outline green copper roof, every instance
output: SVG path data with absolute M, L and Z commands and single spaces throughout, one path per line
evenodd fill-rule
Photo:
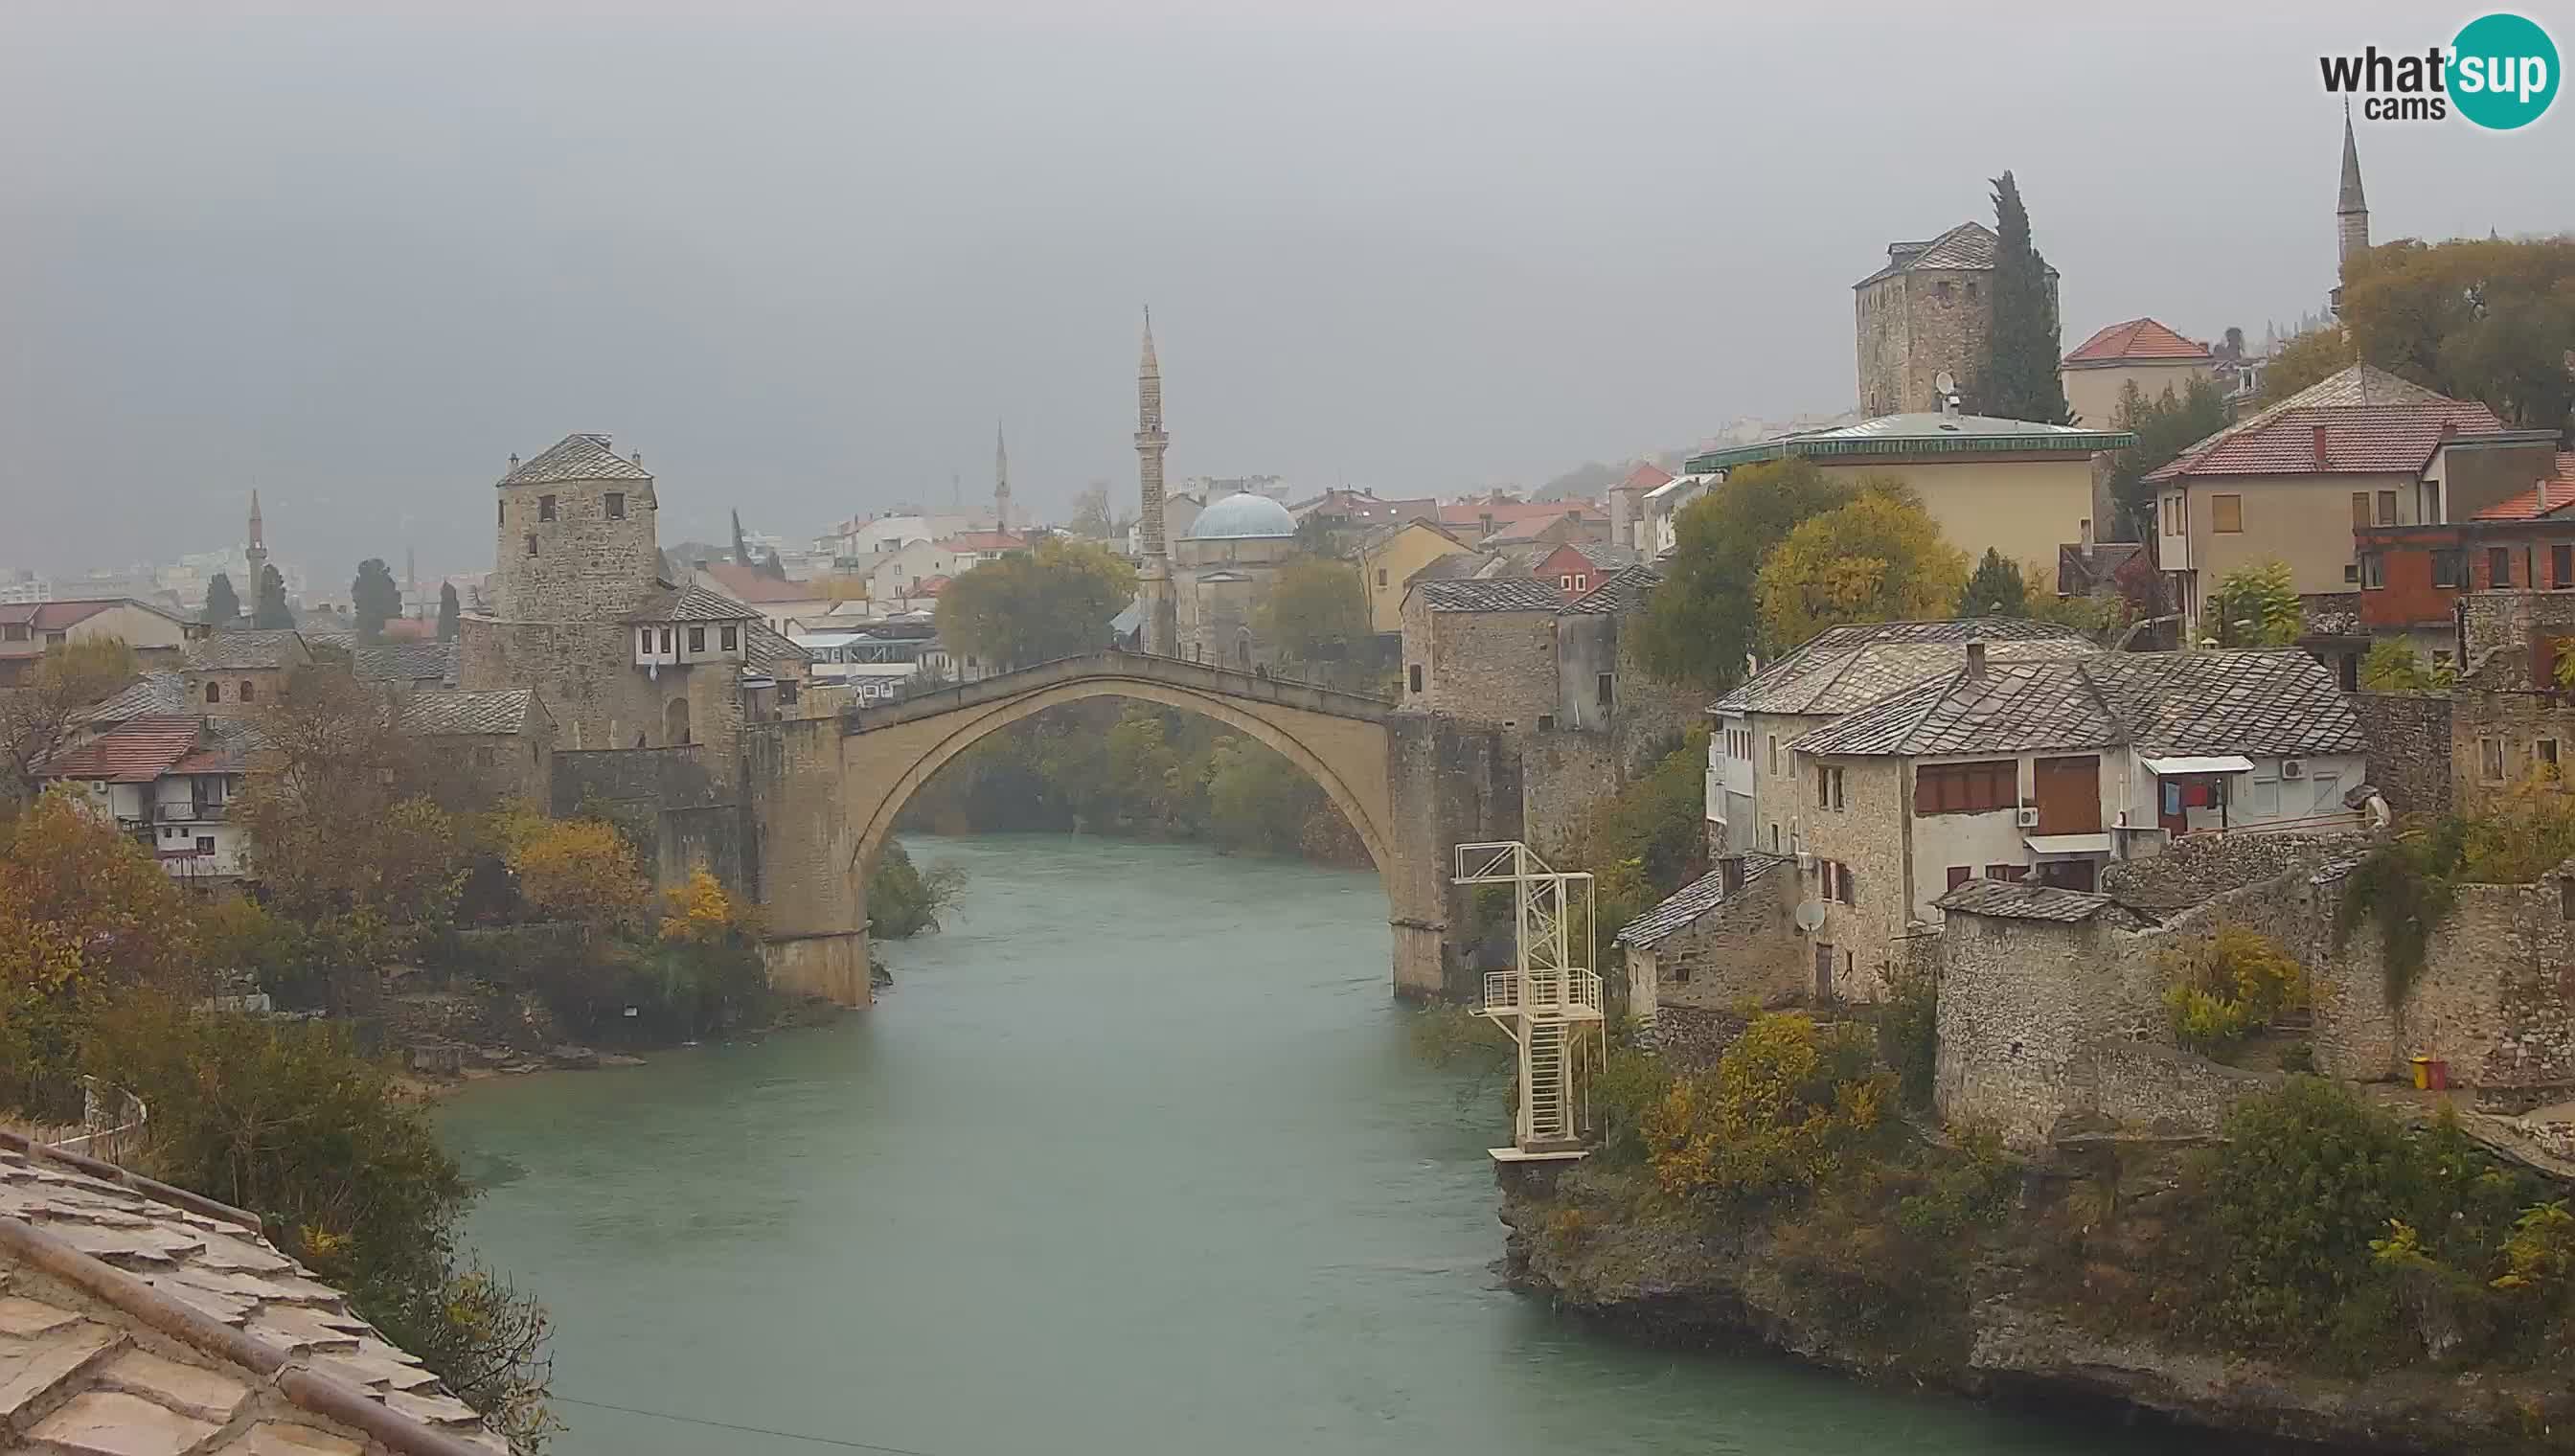
M 1969 456 L 2041 452 L 2083 454 L 2122 449 L 2134 444 L 2137 437 L 2125 431 L 2102 431 L 1972 415 L 1948 415 L 1925 412 L 1886 416 L 1845 427 L 1780 437 L 1750 445 L 1711 451 L 1688 460 L 1684 472 L 1697 474 L 1796 456 L 1820 459 L 1899 459 L 1935 456 Z

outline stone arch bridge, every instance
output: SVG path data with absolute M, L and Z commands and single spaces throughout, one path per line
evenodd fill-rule
M 1393 935 L 1392 982 L 1398 994 L 1439 995 L 1449 978 L 1449 891 L 1443 861 L 1449 841 L 1517 832 L 1516 759 L 1497 732 L 1393 709 L 1380 700 L 1162 657 L 1106 652 L 1037 666 L 841 717 L 767 724 L 752 729 L 746 755 L 757 895 L 765 906 L 773 980 L 853 1006 L 869 1000 L 865 891 L 867 870 L 912 794 L 957 755 L 991 733 L 1053 707 L 1100 697 L 1124 698 L 1203 715 L 1263 741 L 1312 777 L 1358 832 L 1384 885 Z

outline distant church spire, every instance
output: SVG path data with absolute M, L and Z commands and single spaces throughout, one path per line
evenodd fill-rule
M 2369 247 L 2368 211 L 2349 106 L 2347 101 L 2337 209 L 2339 260 L 2345 262 Z
M 1145 311 L 1139 372 L 1139 415 L 1135 443 L 1140 459 L 1140 531 L 1143 561 L 1139 573 L 1140 634 L 1145 652 L 1161 656 L 1177 654 L 1176 604 L 1172 596 L 1168 545 L 1165 532 L 1165 456 L 1169 440 L 1164 428 L 1161 378 L 1148 307 Z
M 1001 423 L 997 421 L 996 450 L 996 482 L 995 495 L 997 532 L 1006 533 L 1010 530 L 1011 490 L 1009 479 L 1006 441 Z

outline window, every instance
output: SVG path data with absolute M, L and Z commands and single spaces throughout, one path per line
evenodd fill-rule
M 1946 866 L 1946 888 L 1954 889 L 1974 877 L 1973 866 L 1959 865 Z
M 220 683 L 210 681 L 205 685 L 204 700 L 207 704 L 219 704 L 222 700 Z
M 2550 548 L 2551 588 L 2555 590 L 2567 590 L 2575 587 L 2575 545 L 2555 545 Z
M 1816 807 L 1839 811 L 1845 807 L 1843 778 L 1844 770 L 1841 766 L 1818 764 L 1815 769 L 1816 795 Z
M 1918 814 L 1990 811 L 2018 806 L 2018 761 L 2005 759 L 1963 763 L 1925 764 L 1916 769 L 1914 811 Z
M 649 628 L 639 629 L 639 638 L 637 652 L 648 655 L 653 652 L 653 630 Z
M 211 855 L 215 850 L 215 841 L 213 837 L 201 835 L 195 838 L 195 851 L 201 855 Z
M 496 525 L 506 526 L 506 502 L 501 502 L 497 504 L 496 517 Z
M 539 500 L 539 518 L 541 522 L 551 522 L 556 520 L 557 497 L 550 494 L 541 496 Z
M 2345 583 L 2357 585 L 2360 580 L 2360 566 L 2356 563 L 2348 564 L 2343 568 L 2343 575 Z
M 2480 779 L 2487 782 L 2501 782 L 2504 777 L 2502 740 L 2492 737 L 2479 737 Z
M 2380 552 L 2364 553 L 2360 562 L 2361 576 L 2360 584 L 2365 591 L 2383 589 L 2385 585 L 2385 555 Z
M 1835 860 L 1825 859 L 1817 861 L 1819 872 L 1817 890 L 1818 896 L 1826 900 L 1846 904 L 1855 904 L 1855 888 L 1852 875 L 1848 865 Z
M 2464 550 L 2434 550 L 2431 563 L 2432 582 L 2435 587 L 2457 588 L 2465 585 L 2466 563 Z
M 2026 871 L 2026 866 L 2020 864 L 2004 863 L 1992 863 L 1984 866 L 1984 877 L 1993 880 L 2008 882 L 2018 882 Z
M 1559 575 L 1559 591 L 1572 592 L 1574 579 L 1570 574 Z
M 2211 531 L 2220 534 L 2240 534 L 2242 530 L 2242 498 L 2240 494 L 2221 494 L 2210 496 Z
M 705 628 L 694 626 L 688 629 L 688 650 L 692 653 L 704 653 L 706 644 Z
M 674 638 L 674 631 L 670 628 L 661 628 L 659 632 L 660 651 L 665 654 L 675 653 Z
M 2487 554 L 2488 588 L 2494 590 L 2508 589 L 2511 584 L 2511 563 L 2509 550 L 2505 548 L 2490 548 Z
M 1945 279 L 1935 283 L 1935 293 L 1938 300 L 1944 304 L 1950 302 L 1953 296 L 1953 284 Z
M 2275 816 L 2279 813 L 2279 780 L 2275 778 L 2255 777 L 2250 780 L 2246 801 L 2249 810 L 2254 814 L 2266 817 Z
M 237 702 L 248 703 L 255 701 L 255 684 L 250 680 L 242 680 L 238 686 L 236 696 Z
M 1388 586 L 1388 571 L 1382 567 L 1375 570 L 1375 586 L 1382 590 Z
M 1595 703 L 1597 707 L 1607 708 L 1612 706 L 1614 699 L 1614 675 L 1605 673 L 1596 675 L 1595 690 Z
M 722 649 L 729 652 L 739 650 L 739 628 L 735 626 L 726 626 L 721 629 L 720 641 Z
M 1537 717 L 1536 726 L 1539 731 L 1548 731 L 1553 729 L 1555 726 L 1554 716 L 1550 714 L 1542 714 Z
M 2559 741 L 2554 738 L 2539 738 L 2533 744 L 2534 768 L 2545 781 L 2554 782 L 2559 781 Z
M 2397 493 L 2392 490 L 2383 490 L 2376 493 L 2376 517 L 2378 526 L 2393 526 L 2397 524 Z
M 1418 665 L 1411 665 L 1408 669 L 1408 689 L 1410 693 L 1417 694 L 1423 692 L 1423 669 Z
M 1780 771 L 1778 736 L 1774 733 L 1767 736 L 1768 772 L 1775 777 Z
M 2353 492 L 2351 496 L 2351 505 L 2352 525 L 2357 530 L 2367 530 L 2373 523 L 2369 492 Z
M 1776 853 L 1780 848 L 1780 825 L 1773 821 L 1769 826 L 1769 831 L 1771 852 Z
M 605 495 L 606 517 L 611 520 L 623 520 L 626 516 L 626 498 L 623 492 L 610 492 Z
M 530 557 L 535 557 L 538 553 L 537 537 L 533 534 L 528 534 L 525 539 L 525 554 Z
M 65 645 L 67 641 L 67 632 L 61 631 L 47 631 L 44 636 L 44 642 L 48 647 Z
M 784 706 L 793 707 L 799 704 L 801 693 L 801 683 L 794 679 L 785 679 L 780 681 L 778 686 L 780 703 Z

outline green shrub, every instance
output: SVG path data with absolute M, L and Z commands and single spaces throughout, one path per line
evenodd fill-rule
M 923 874 L 901 843 L 890 840 L 882 847 L 867 889 L 870 931 L 881 938 L 905 938 L 942 929 L 942 917 L 952 911 L 964 888 L 965 872 L 958 866 L 944 865 Z
M 1898 1088 L 1906 1105 L 1926 1109 L 1932 1104 L 1937 1057 L 1938 978 L 1934 970 L 1900 963 L 1889 969 L 1887 998 L 1875 1013 L 1881 1055 L 1896 1075 Z
M 1670 1196 L 1754 1201 L 1799 1193 L 1816 1184 L 1879 1132 L 1894 1090 L 1894 1078 L 1876 1066 L 1872 1036 L 1865 1027 L 1848 1024 L 1822 1026 L 1800 1013 L 1769 1013 L 1758 1016 L 1724 1052 L 1713 1075 L 1676 1080 L 1642 1120 L 1641 1135 L 1659 1187 Z
M 2166 973 L 2171 982 L 2163 998 L 2177 1039 L 2185 1046 L 2212 1055 L 2221 1054 L 2250 1033 L 2265 1028 L 2281 1013 L 2303 1007 L 2308 1002 L 2305 969 L 2273 940 L 2248 926 L 2221 925 L 2207 939 L 2167 954 Z

